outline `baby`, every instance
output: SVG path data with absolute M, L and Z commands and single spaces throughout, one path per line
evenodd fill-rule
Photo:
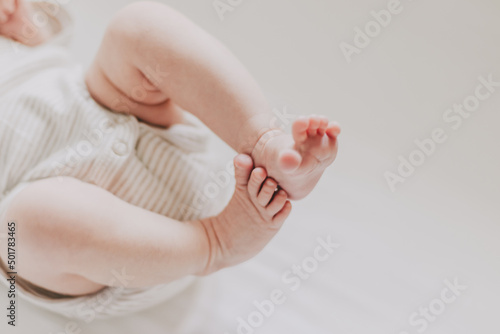
M 126 268 L 129 289 L 143 289 L 176 281 L 187 276 L 203 276 L 250 259 L 263 249 L 278 231 L 291 211 L 291 200 L 301 199 L 312 191 L 325 169 L 335 160 L 340 127 L 323 116 L 301 117 L 294 121 L 291 135 L 274 126 L 271 109 L 256 82 L 228 50 L 212 37 L 170 7 L 154 2 L 139 2 L 122 9 L 111 21 L 97 55 L 88 71 L 82 76 L 70 62 L 65 49 L 54 42 L 65 29 L 63 9 L 21 0 L 0 0 L 0 43 L 13 44 L 22 51 L 18 54 L 3 47 L 2 51 L 13 54 L 0 59 L 0 149 L 1 233 L 8 234 L 8 222 L 15 222 L 16 251 L 20 260 L 16 263 L 9 262 L 7 238 L 0 239 L 0 257 L 4 271 L 14 271 L 25 292 L 52 299 L 68 299 L 98 294 L 108 287 L 119 285 L 112 273 Z M 192 194 L 207 180 L 205 168 L 203 127 L 199 120 L 240 154 L 234 158 L 236 186 L 233 196 L 225 208 L 210 216 L 201 213 L 195 218 L 178 213 L 178 206 L 193 200 Z M 83 150 L 82 131 L 100 139 L 90 150 Z M 53 168 L 59 159 L 76 161 L 63 173 Z M 35 19 L 41 10 L 53 21 L 49 24 L 37 24 Z

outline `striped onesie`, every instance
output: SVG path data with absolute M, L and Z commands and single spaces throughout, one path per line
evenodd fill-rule
M 131 204 L 180 221 L 192 220 L 217 214 L 225 204 L 230 194 L 229 187 L 221 188 L 216 197 L 208 189 L 217 166 L 208 150 L 207 141 L 213 134 L 193 115 L 185 113 L 184 122 L 163 130 L 140 122 L 134 116 L 115 113 L 97 104 L 90 96 L 86 88 L 82 68 L 71 61 L 68 50 L 58 43 L 66 38 L 69 29 L 64 30 L 49 43 L 35 48 L 27 47 L 0 36 L 0 224 L 6 224 L 11 218 L 4 215 L 9 202 L 17 193 L 32 182 L 46 178 L 71 177 L 99 186 Z M 64 315 L 86 321 L 134 312 L 158 304 L 183 290 L 195 278 L 189 277 L 175 282 L 150 288 L 134 289 L 124 287 L 108 287 L 95 294 L 82 297 L 52 299 L 48 296 L 34 294 L 28 289 L 18 286 L 18 294 L 36 305 Z M 125 277 L 127 273 L 116 273 L 117 281 Z

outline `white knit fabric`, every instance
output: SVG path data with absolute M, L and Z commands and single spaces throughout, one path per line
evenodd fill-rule
M 213 184 L 212 177 L 216 165 L 207 150 L 207 142 L 212 134 L 200 121 L 186 112 L 184 123 L 175 125 L 168 129 L 159 129 L 140 122 L 133 116 L 115 113 L 100 106 L 90 97 L 84 83 L 82 69 L 71 61 L 67 50 L 54 41 L 41 47 L 30 48 L 0 37 L 0 215 L 2 224 L 16 217 L 5 217 L 5 211 L 11 199 L 24 187 L 35 181 L 46 178 L 65 176 L 76 178 L 103 188 L 129 203 L 171 218 L 182 221 L 213 215 L 222 209 L 230 189 L 221 188 L 217 200 L 206 190 L 208 185 Z M 20 296 L 42 307 L 69 317 L 88 321 L 93 319 L 125 314 L 143 309 L 164 301 L 183 290 L 194 279 L 190 277 L 169 284 L 143 289 L 131 289 L 126 287 L 108 288 L 94 295 L 66 300 L 50 300 L 34 296 L 18 287 Z M 117 273 L 119 281 L 122 273 Z

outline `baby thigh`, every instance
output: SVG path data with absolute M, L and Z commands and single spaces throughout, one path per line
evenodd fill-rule
M 90 94 L 98 103 L 113 111 L 133 115 L 145 122 L 166 127 L 182 121 L 182 109 L 164 92 L 157 87 L 167 79 L 168 73 L 166 68 L 161 64 L 150 64 L 142 71 L 136 66 L 137 60 L 147 58 L 136 45 L 142 31 L 135 25 L 130 23 L 129 19 L 119 12 L 109 24 L 98 52 L 86 75 L 85 81 Z

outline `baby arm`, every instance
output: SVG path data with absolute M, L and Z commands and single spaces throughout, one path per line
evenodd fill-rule
M 284 191 L 274 194 L 276 183 L 267 177 L 265 171 L 260 168 L 253 170 L 253 161 L 247 156 L 241 155 L 235 158 L 236 184 L 235 194 L 227 207 L 218 216 L 187 222 L 180 222 L 128 204 L 101 188 L 67 177 L 62 183 L 57 179 L 47 179 L 36 182 L 20 192 L 13 200 L 5 217 L 17 222 L 19 264 L 17 269 L 21 277 L 43 288 L 63 294 L 78 295 L 93 293 L 108 285 L 113 285 L 113 271 L 124 272 L 132 278 L 127 287 L 144 287 L 170 282 L 188 275 L 205 275 L 225 267 L 235 265 L 256 255 L 271 239 L 289 214 L 291 206 Z M 6 259 L 4 240 L 0 240 L 1 258 Z M 7 221 L 2 221 L 0 233 L 6 233 Z

